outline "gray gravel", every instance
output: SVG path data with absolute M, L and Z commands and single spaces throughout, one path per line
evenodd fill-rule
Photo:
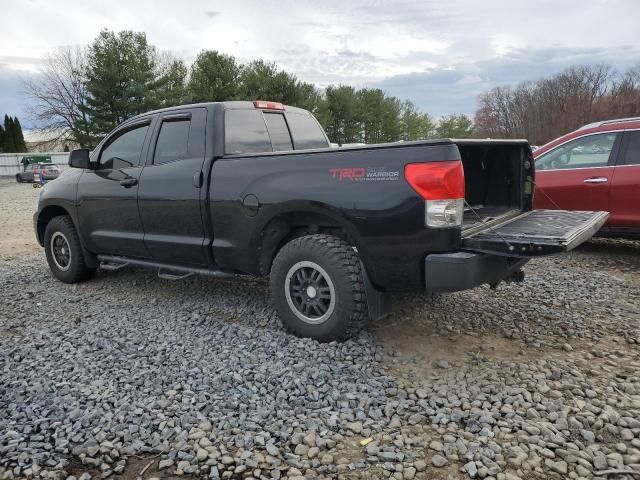
M 182 475 L 215 478 L 452 478 L 519 479 L 541 478 L 626 478 L 622 475 L 601 472 L 640 469 L 640 242 L 598 241 L 570 255 L 542 260 L 527 267 L 527 283 L 434 297 L 404 296 L 392 316 L 380 322 L 374 330 L 344 343 L 323 344 L 286 335 L 271 307 L 266 282 L 197 278 L 175 283 L 160 280 L 150 271 L 99 272 L 93 281 L 74 286 L 60 284 L 50 276 L 42 256 L 5 256 L 0 266 L 0 478 L 96 478 L 120 475 L 135 479 L 146 464 L 153 462 L 142 478 Z

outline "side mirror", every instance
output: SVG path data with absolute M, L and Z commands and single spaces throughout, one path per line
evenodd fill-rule
M 90 167 L 90 159 L 89 155 L 90 151 L 89 149 L 76 149 L 70 152 L 69 159 L 68 163 L 70 167 L 76 168 L 89 169 Z

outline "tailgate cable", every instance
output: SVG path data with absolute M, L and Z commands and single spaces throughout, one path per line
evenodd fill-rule
M 509 251 L 514 251 L 515 247 L 508 242 L 501 234 L 490 225 L 486 223 L 473 207 L 469 204 L 465 197 L 464 203 L 474 214 L 478 219 L 480 223 L 484 225 L 491 231 L 501 240 L 507 245 Z
M 535 181 L 531 178 L 531 183 L 536 187 L 537 191 L 541 192 L 558 210 L 563 210 L 552 198 L 552 197 L 547 194 L 546 193 L 543 189 L 539 188 Z
M 509 251 L 514 251 L 515 247 L 508 242 L 501 234 L 485 221 L 471 205 L 464 198 L 464 203 L 473 214 L 477 217 L 481 224 L 485 225 L 488 229 L 507 245 Z M 541 192 L 559 211 L 563 209 L 554 201 L 552 197 L 547 194 L 543 189 L 539 188 L 535 181 L 531 179 L 532 184 L 536 187 L 537 191 Z

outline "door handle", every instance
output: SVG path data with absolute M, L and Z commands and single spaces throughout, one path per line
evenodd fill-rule
M 126 187 L 124 188 L 128 188 L 137 185 L 138 181 L 136 178 L 129 178 L 121 181 L 120 180 L 120 185 Z
M 203 175 L 202 171 L 195 173 L 193 177 L 193 181 L 194 185 L 196 188 L 200 188 L 202 185 L 203 179 Z
M 592 177 L 584 180 L 584 183 L 591 184 L 599 184 L 608 182 L 608 178 L 606 177 Z

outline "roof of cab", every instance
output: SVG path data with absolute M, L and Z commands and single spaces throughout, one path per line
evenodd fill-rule
M 174 106 L 161 109 L 154 110 L 137 115 L 128 119 L 124 123 L 140 119 L 152 115 L 190 108 L 205 107 L 213 107 L 217 105 L 223 105 L 225 109 L 256 109 L 253 101 L 227 101 L 223 102 L 207 102 Z M 310 115 L 310 112 L 304 109 L 296 107 L 285 105 L 285 112 L 292 112 Z M 265 111 L 269 109 L 261 109 Z

